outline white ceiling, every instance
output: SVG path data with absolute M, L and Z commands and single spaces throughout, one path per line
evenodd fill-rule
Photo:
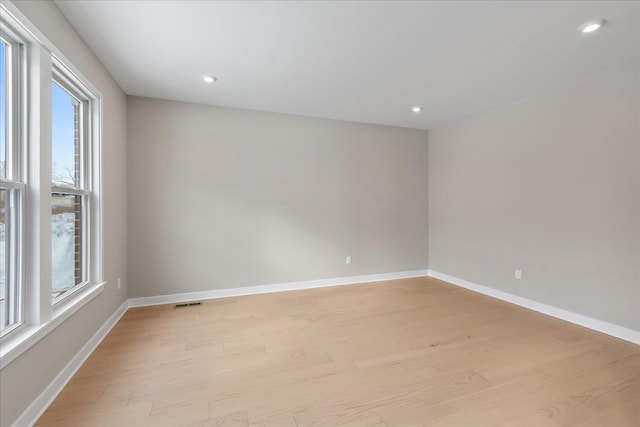
M 127 94 L 266 111 L 428 129 L 575 78 L 640 54 L 640 2 L 557 1 L 349 2 L 324 2 L 100 1 L 59 0 L 55 2 L 116 79 Z M 595 18 L 606 18 L 607 24 L 599 31 L 586 36 L 578 31 L 581 24 Z M 201 81 L 202 74 L 212 74 L 220 79 L 210 87 Z M 425 111 L 416 115 L 409 110 L 414 105 L 422 105 Z

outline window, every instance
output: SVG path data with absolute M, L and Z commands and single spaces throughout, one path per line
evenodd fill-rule
M 90 145 L 91 140 L 90 125 L 90 100 L 79 83 L 63 73 L 59 68 L 54 68 L 54 76 L 52 84 L 52 166 L 51 170 L 52 200 L 51 222 L 52 266 L 52 302 L 57 302 L 89 282 L 88 277 L 88 251 L 89 221 L 88 212 L 90 208 Z
M 100 179 L 100 141 L 101 95 L 48 40 L 36 38 L 37 30 L 29 21 L 21 22 L 21 12 L 12 3 L 2 2 L 0 6 L 0 370 L 104 290 L 102 262 L 102 205 Z
M 21 127 L 23 120 L 21 112 L 21 97 L 24 81 L 21 70 L 22 46 L 15 37 L 0 31 L 0 335 L 4 335 L 22 322 L 22 264 L 23 254 L 21 245 L 23 229 L 21 212 L 24 194 L 26 187 L 23 181 L 21 163 L 22 140 Z

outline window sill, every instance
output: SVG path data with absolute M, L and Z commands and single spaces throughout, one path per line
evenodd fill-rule
M 53 318 L 49 321 L 40 325 L 23 325 L 4 341 L 0 346 L 0 370 L 6 366 L 28 349 L 51 332 L 77 311 L 104 291 L 105 282 L 94 285 L 89 285 L 84 289 L 79 291 L 74 297 L 56 304 L 53 308 Z

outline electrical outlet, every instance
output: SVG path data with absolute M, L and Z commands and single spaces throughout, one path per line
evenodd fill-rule
M 121 289 L 121 278 L 118 278 L 117 285 L 117 289 Z
M 516 269 L 515 272 L 515 279 L 520 280 L 522 279 L 522 270 L 518 269 Z
M 346 264 L 351 264 L 352 261 L 351 256 L 346 256 Z

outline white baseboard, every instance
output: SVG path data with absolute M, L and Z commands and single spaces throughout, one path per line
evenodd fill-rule
M 640 344 L 640 331 L 634 330 L 579 314 L 508 293 L 484 286 L 442 273 L 428 270 L 428 276 L 489 296 L 523 307 L 557 318 L 600 332 L 631 342 L 636 344 Z
M 114 313 L 92 337 L 44 390 L 15 421 L 11 426 L 18 427 L 31 426 L 35 424 L 40 417 L 71 379 L 78 370 L 125 313 L 128 308 L 128 300 L 125 300 L 119 308 Z
M 420 277 L 424 277 L 428 275 L 428 270 L 416 270 L 401 272 L 344 277 L 327 279 L 264 285 L 242 287 L 165 295 L 148 297 L 129 298 L 129 307 L 137 307 L 175 303 L 199 300 L 213 299 L 231 297 L 278 292 L 337 286 L 348 285 L 362 283 Z

